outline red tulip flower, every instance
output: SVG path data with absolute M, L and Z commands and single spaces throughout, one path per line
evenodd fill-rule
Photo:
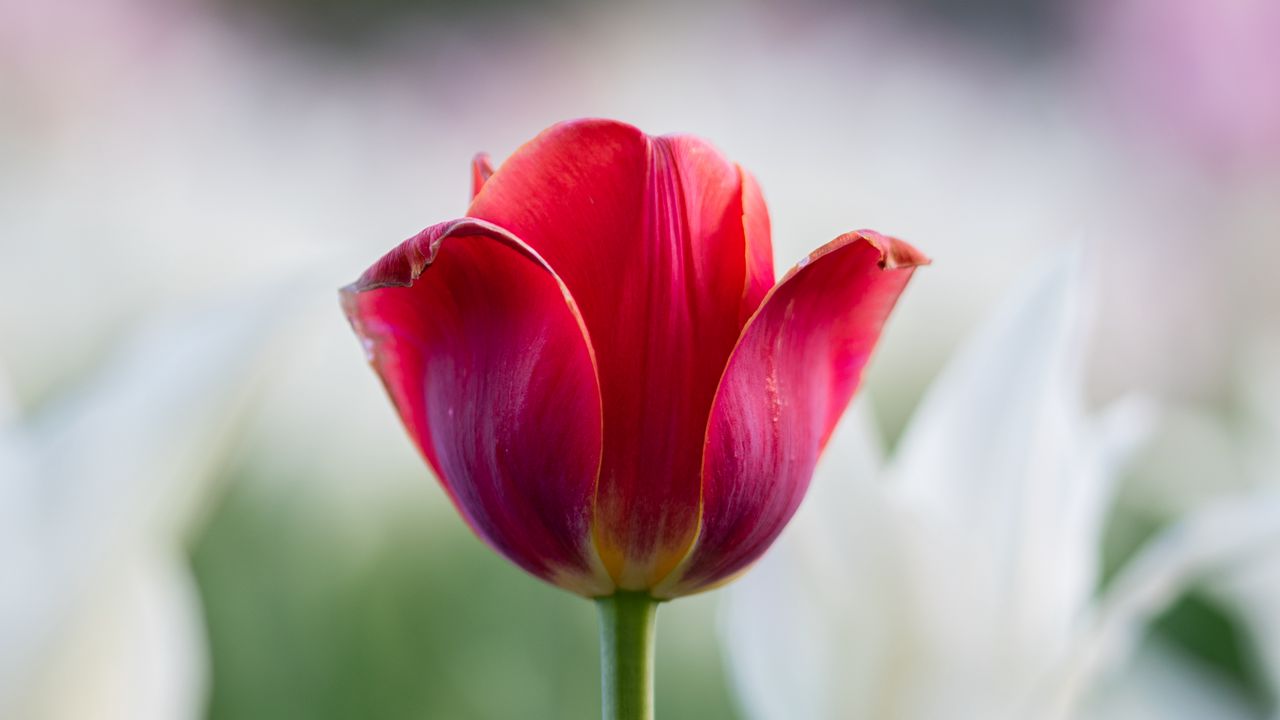
M 904 242 L 869 231 L 850 232 L 821 247 L 775 284 L 768 214 L 756 181 L 704 141 L 688 136 L 651 137 L 631 126 L 613 121 L 581 120 L 555 125 L 522 147 L 495 171 L 481 155 L 473 166 L 473 200 L 465 217 L 427 228 L 394 249 L 342 292 L 344 308 L 413 439 L 467 522 L 487 543 L 529 573 L 586 597 L 674 598 L 725 583 L 760 557 L 791 518 L 807 489 L 817 458 L 846 406 L 893 305 L 923 256 Z

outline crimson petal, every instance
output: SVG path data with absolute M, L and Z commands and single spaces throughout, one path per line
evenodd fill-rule
M 653 592 L 660 597 L 675 597 L 708 588 L 733 577 L 763 553 L 793 515 L 808 486 L 816 461 L 859 383 L 861 374 L 887 317 L 916 267 L 928 260 L 906 243 L 865 230 L 843 235 L 809 256 L 787 275 L 764 301 L 748 324 L 729 361 L 715 399 L 706 433 L 700 534 L 694 548 L 678 569 Z
M 466 219 L 429 227 L 385 256 L 342 294 L 344 308 L 411 435 L 465 519 L 482 538 L 522 568 L 553 583 L 588 596 L 612 593 L 613 585 L 601 567 L 591 542 L 592 506 L 602 444 L 600 397 L 590 343 L 571 296 L 548 265 L 518 237 L 482 221 Z
M 518 150 L 484 183 L 468 214 L 510 230 L 541 255 L 562 278 L 580 307 L 597 356 L 604 420 L 604 441 L 595 530 L 596 545 L 611 575 L 623 589 L 645 589 L 662 578 L 684 557 L 696 534 L 703 437 L 715 389 L 742 327 L 773 280 L 767 214 L 754 183 L 706 142 L 683 136 L 651 138 L 628 124 L 584 119 L 554 126 Z

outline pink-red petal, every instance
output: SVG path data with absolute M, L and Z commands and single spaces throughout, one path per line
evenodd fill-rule
M 704 431 L 715 388 L 745 320 L 772 282 L 767 215 L 754 183 L 747 185 L 738 169 L 707 143 L 686 136 L 651 138 L 630 125 L 602 120 L 582 120 L 554 126 L 521 148 L 486 181 L 468 213 L 510 230 L 541 255 L 563 280 L 580 307 L 596 353 L 603 404 L 604 444 L 595 529 L 597 547 L 612 577 L 625 589 L 643 589 L 665 576 L 686 553 L 696 533 Z
M 654 591 L 661 596 L 672 597 L 704 589 L 731 578 L 761 556 L 794 513 L 807 488 L 818 457 L 858 385 L 864 367 L 891 310 L 917 265 L 928 261 L 908 244 L 867 231 L 844 234 L 808 257 L 779 283 L 749 322 L 725 370 L 708 423 L 703 472 L 701 531 L 695 546 L 677 571 Z
M 494 172 L 489 155 L 482 152 L 476 154 L 473 158 L 471 168 L 471 195 L 473 199 L 480 191 L 483 186 Z
M 612 584 L 600 566 L 591 541 L 593 502 L 602 444 L 600 399 L 590 344 L 571 296 L 545 262 L 516 236 L 482 221 L 466 219 L 430 227 L 393 250 L 342 293 L 344 308 L 408 430 L 465 519 L 481 537 L 523 569 L 554 583 L 589 596 L 611 592 Z

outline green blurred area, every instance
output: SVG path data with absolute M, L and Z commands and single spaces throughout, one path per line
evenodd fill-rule
M 331 489 L 299 496 L 306 482 L 279 483 L 255 475 L 261 465 L 249 462 L 233 473 L 227 491 L 190 552 L 205 606 L 211 648 L 213 685 L 208 718 L 232 720 L 591 718 L 600 715 L 596 610 L 590 603 L 526 575 L 481 543 L 449 507 L 424 469 L 419 493 L 403 501 L 336 511 Z M 658 715 L 666 720 L 718 720 L 736 717 L 720 658 L 714 617 L 715 592 L 664 605 L 660 612 L 657 658 Z M 1192 591 L 1157 619 L 1152 633 L 1234 688 L 1260 713 L 1275 708 L 1245 624 L 1212 595 Z M 1122 503 L 1109 521 L 1104 551 L 1104 585 L 1161 527 L 1160 521 Z
M 456 516 L 423 503 L 398 503 L 362 530 L 315 499 L 294 499 L 262 491 L 260 479 L 237 477 L 191 552 L 209 624 L 214 684 L 208 718 L 215 720 L 435 719 L 588 718 L 599 716 L 598 657 L 595 608 L 588 602 L 527 576 L 479 542 Z M 735 717 L 715 638 L 715 592 L 665 605 L 660 612 L 657 667 L 658 713 L 665 720 L 717 720 Z M 1193 591 L 1158 618 L 1154 632 L 1241 692 L 1260 711 L 1273 706 L 1248 635 L 1237 617 L 1208 595 Z M 1109 578 L 1158 527 L 1156 522 L 1127 513 L 1112 518 L 1106 553 Z
M 1249 634 L 1247 625 L 1237 612 L 1201 588 L 1194 587 L 1154 618 L 1150 630 L 1151 635 L 1165 641 L 1170 648 L 1193 661 L 1199 669 L 1234 689 L 1245 702 L 1261 716 L 1269 717 L 1280 710 L 1280 705 L 1272 695 L 1258 651 Z M 1122 503 L 1110 518 L 1104 535 L 1102 588 L 1108 587 L 1125 565 L 1137 555 L 1144 545 L 1168 525 L 1154 516 Z
M 277 500 L 255 488 L 252 478 L 238 478 L 191 552 L 209 623 L 214 683 L 209 718 L 235 720 L 586 718 L 599 717 L 598 658 L 594 605 L 525 575 L 475 539 L 459 518 L 405 503 L 380 518 L 371 542 L 356 542 L 317 502 Z M 714 596 L 664 605 L 660 612 L 657 662 L 658 714 L 666 720 L 733 718 L 715 643 Z

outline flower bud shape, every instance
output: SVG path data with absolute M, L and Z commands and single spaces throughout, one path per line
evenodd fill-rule
M 768 213 L 755 179 L 703 140 L 683 135 L 652 137 L 625 123 L 591 119 L 558 123 L 523 146 L 496 169 L 478 155 L 472 169 L 473 200 L 465 217 L 429 227 L 392 250 L 341 293 L 344 309 L 411 436 L 469 526 L 493 548 L 533 575 L 587 597 L 608 596 L 619 590 L 646 591 L 660 600 L 698 592 L 729 580 L 762 555 L 794 513 L 808 485 L 817 459 L 856 388 L 884 322 L 923 255 L 904 242 L 869 231 L 849 232 L 819 248 L 775 284 Z

